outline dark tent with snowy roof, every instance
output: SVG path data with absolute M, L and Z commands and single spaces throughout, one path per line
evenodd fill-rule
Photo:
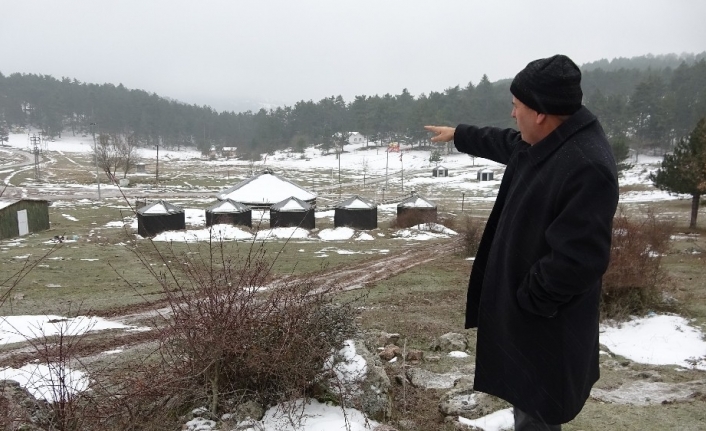
M 437 205 L 434 203 L 418 195 L 414 194 L 400 202 L 397 206 L 397 225 L 400 227 L 409 227 L 424 223 L 436 222 L 437 218 Z
M 432 173 L 433 177 L 448 177 L 448 169 L 442 166 L 438 166 L 434 168 L 433 167 Z
M 292 196 L 281 201 L 275 204 L 270 207 L 270 227 L 299 227 L 305 229 L 315 229 L 315 219 L 314 208 L 306 202 L 302 200 Z
M 252 210 L 247 206 L 241 203 L 228 199 L 217 202 L 205 210 L 206 225 L 211 226 L 217 224 L 239 225 L 252 227 Z
M 162 200 L 149 204 L 137 210 L 138 228 L 138 234 L 144 237 L 150 237 L 166 231 L 181 230 L 185 230 L 185 214 L 183 209 L 177 206 Z
M 230 199 L 237 202 L 240 202 L 252 208 L 269 208 L 276 203 L 280 202 L 290 197 L 294 197 L 312 205 L 316 205 L 316 194 L 306 190 L 294 183 L 276 174 L 271 169 L 266 169 L 252 177 L 242 181 L 234 186 L 218 194 L 217 198 L 221 200 Z
M 334 215 L 334 226 L 337 227 L 347 226 L 352 228 L 364 230 L 377 229 L 377 205 L 356 195 L 335 206 Z

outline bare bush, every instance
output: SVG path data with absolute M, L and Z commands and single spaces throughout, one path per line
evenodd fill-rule
M 206 404 L 214 416 L 228 400 L 254 400 L 266 406 L 304 396 L 320 377 L 324 361 L 355 332 L 352 307 L 333 303 L 332 294 L 340 289 L 333 287 L 320 288 L 308 278 L 285 277 L 275 281 L 270 277 L 273 260 L 266 258 L 264 248 L 250 247 L 246 255 L 230 255 L 221 242 L 210 242 L 189 253 L 172 254 L 168 259 L 160 254 L 168 269 L 160 274 L 147 265 L 168 299 L 172 314 L 166 321 L 161 336 L 162 353 L 173 381 L 189 382 L 182 385 L 193 398 L 188 402 Z
M 186 412 L 186 408 L 194 399 L 199 397 L 199 389 L 191 380 L 175 378 L 174 371 L 170 369 L 171 361 L 161 361 L 157 354 L 154 358 L 133 363 L 128 367 L 121 367 L 93 376 L 95 381 L 90 397 L 85 397 L 86 409 L 92 412 L 85 419 L 85 429 L 90 430 L 96 429 L 107 430 L 134 431 L 146 429 L 156 430 L 163 429 L 180 429 L 179 417 Z
M 440 222 L 447 227 L 454 230 L 460 234 L 463 247 L 463 251 L 466 256 L 475 256 L 478 251 L 478 245 L 480 245 L 480 240 L 483 235 L 483 230 L 485 227 L 485 222 L 481 219 L 472 216 L 468 214 L 464 214 L 463 216 L 446 219 L 447 218 L 442 218 Z
M 614 219 L 610 264 L 603 278 L 602 311 L 604 317 L 619 318 L 634 313 L 640 313 L 662 305 L 662 293 L 667 287 L 667 273 L 661 265 L 661 258 L 668 250 L 672 225 L 663 221 L 659 221 L 650 210 L 642 220 L 630 219 L 621 211 Z

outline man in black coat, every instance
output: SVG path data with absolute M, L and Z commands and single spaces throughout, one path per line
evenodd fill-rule
M 469 281 L 465 328 L 478 327 L 475 389 L 504 399 L 514 405 L 515 430 L 558 430 L 579 413 L 599 375 L 599 305 L 602 277 L 608 266 L 613 218 L 618 200 L 618 187 L 616 165 L 603 130 L 595 116 L 581 104 L 580 70 L 567 56 L 559 55 L 531 62 L 514 79 L 511 85 L 513 115 L 519 130 L 461 125 L 456 127 L 426 126 L 434 135 L 432 142 L 447 142 L 453 139 L 459 151 L 505 164 L 506 168 L 497 198 L 481 240 Z

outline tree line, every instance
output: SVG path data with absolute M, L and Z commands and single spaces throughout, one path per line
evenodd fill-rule
M 352 101 L 346 101 L 340 96 L 333 96 L 317 101 L 300 101 L 293 105 L 254 112 L 218 112 L 207 106 L 191 105 L 120 85 L 83 83 L 75 79 L 17 73 L 5 76 L 0 73 L 0 140 L 14 127 L 34 126 L 50 136 L 58 136 L 63 133 L 121 135 L 141 146 L 158 145 L 168 148 L 194 146 L 205 152 L 212 147 L 235 146 L 240 153 L 257 157 L 262 153 L 284 148 L 302 149 L 311 144 L 320 145 L 325 151 L 344 141 L 347 132 L 358 131 L 374 142 L 402 141 L 412 145 L 425 143 L 428 137 L 421 127 L 425 124 L 455 125 L 462 122 L 511 128 L 509 80 L 491 82 L 486 75 L 479 82 L 414 96 L 405 89 L 395 95 L 356 96 Z M 706 116 L 706 53 L 695 55 L 650 56 L 592 63 L 583 72 L 584 104 L 597 114 L 611 139 L 640 150 L 667 151 L 692 130 L 700 118 Z

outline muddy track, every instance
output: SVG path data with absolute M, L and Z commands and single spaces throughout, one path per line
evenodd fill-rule
M 361 289 L 404 272 L 416 266 L 424 264 L 461 250 L 462 241 L 459 237 L 444 241 L 436 241 L 425 243 L 416 243 L 401 251 L 393 254 L 380 255 L 348 265 L 325 269 L 317 273 L 300 276 L 324 288 L 338 287 L 346 290 Z M 127 349 L 154 342 L 158 336 L 157 331 L 144 332 L 139 335 L 125 331 L 107 331 L 104 335 L 100 332 L 90 334 L 82 340 L 81 358 L 86 359 L 105 351 L 117 348 Z M 167 316 L 172 312 L 165 300 L 152 303 L 106 311 L 100 314 L 111 321 L 131 325 L 144 325 L 148 322 L 160 321 L 161 316 Z M 15 366 L 39 358 L 30 343 L 22 343 L 6 348 L 0 347 L 0 366 Z M 291 276 L 274 280 L 273 284 L 284 281 L 291 282 L 298 278 Z
M 313 280 L 324 287 L 339 286 L 346 290 L 360 289 L 389 278 L 406 271 L 412 267 L 427 263 L 454 252 L 460 250 L 462 243 L 461 239 L 457 238 L 442 242 L 435 242 L 427 244 L 417 244 L 401 252 L 355 263 L 341 268 L 334 268 L 313 276 Z

